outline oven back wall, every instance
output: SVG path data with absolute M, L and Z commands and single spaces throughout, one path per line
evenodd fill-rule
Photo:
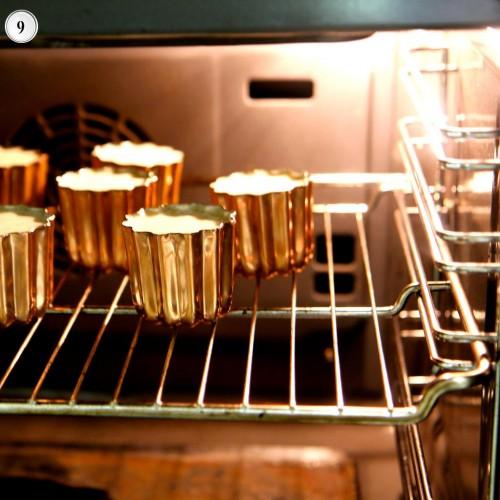
M 31 128 L 24 126 L 33 119 L 50 143 L 56 136 L 61 168 L 78 168 L 88 157 L 92 145 L 108 136 L 138 129 L 148 138 L 157 142 L 170 144 L 187 152 L 182 200 L 208 200 L 206 182 L 221 174 L 250 167 L 304 169 L 314 172 L 343 171 L 387 171 L 395 168 L 392 152 L 394 136 L 395 58 L 399 35 L 386 33 L 351 43 L 208 47 L 81 49 L 22 49 L 0 51 L 0 144 L 21 136 L 31 141 Z M 345 339 L 346 359 L 355 359 L 347 376 L 357 379 L 351 386 L 376 393 L 380 385 L 374 376 L 377 360 L 373 334 L 366 343 L 361 342 L 362 329 L 355 323 L 356 331 L 341 329 Z M 377 477 L 388 477 L 388 472 L 379 470 L 379 456 L 390 462 L 392 471 L 396 472 L 392 436 L 382 442 L 379 435 L 370 433 L 363 441 L 363 450 L 375 442 L 383 450 L 367 451 L 376 467 L 360 468 L 362 482 L 370 488 L 384 487 L 386 496 L 395 498 L 399 487 L 378 486 Z M 369 243 L 372 248 L 372 269 L 380 276 L 387 276 L 387 229 L 394 226 L 385 222 L 390 213 L 381 206 L 367 223 Z M 352 290 L 337 290 L 337 305 L 359 305 L 368 303 L 358 242 L 354 240 L 351 260 L 335 265 L 338 270 L 355 277 Z M 302 305 L 329 305 L 329 291 L 315 289 L 315 276 L 326 276 L 326 263 L 313 261 L 300 276 L 298 303 Z M 290 279 L 277 279 L 264 283 L 260 297 L 261 305 L 289 305 Z M 316 190 L 317 201 L 353 202 L 353 192 Z M 352 217 L 334 217 L 334 233 L 348 236 L 357 234 Z M 306 336 L 320 328 L 329 332 L 329 320 L 317 326 L 314 321 L 301 323 L 296 335 Z M 251 304 L 252 282 L 238 280 L 239 303 Z M 312 97 L 282 97 L 288 92 L 297 95 L 292 82 L 305 82 L 312 87 Z M 340 437 L 328 430 L 328 445 L 345 448 L 341 436 L 350 436 L 348 442 L 355 443 L 352 435 L 339 428 Z M 380 305 L 395 299 L 385 288 L 389 279 L 374 279 L 382 287 L 376 290 Z M 250 81 L 256 81 L 261 98 L 250 98 L 249 91 Z M 308 442 L 313 439 L 307 431 L 291 432 Z M 68 105 L 76 105 L 76 117 L 67 119 Z M 289 335 L 287 330 L 273 331 L 270 327 L 265 335 Z M 317 441 L 325 444 L 325 430 L 320 428 Z M 359 192 L 357 201 L 367 201 L 369 193 Z M 170 423 L 165 427 L 172 436 L 179 436 Z M 318 219 L 315 229 L 319 237 L 324 229 Z M 275 440 L 290 438 L 274 430 Z M 274 89 L 265 83 L 280 81 Z M 259 323 L 258 342 L 264 329 Z M 359 352 L 359 345 L 363 345 L 366 352 Z M 288 329 L 288 321 L 279 323 Z
M 394 126 L 395 55 L 399 37 L 396 33 L 383 33 L 360 41 L 337 43 L 236 46 L 50 49 L 8 49 L 0 51 L 0 143 L 19 142 L 32 146 L 41 134 L 57 151 L 59 169 L 74 169 L 86 163 L 93 144 L 113 139 L 141 137 L 172 145 L 187 152 L 182 200 L 208 201 L 207 182 L 219 175 L 250 167 L 285 168 L 315 172 L 340 171 L 385 171 L 393 168 L 391 151 Z M 299 303 L 329 304 L 328 290 L 321 289 L 328 266 L 314 261 L 301 276 Z M 339 264 L 338 270 L 354 278 L 345 291 L 339 290 L 338 303 L 360 303 L 365 299 L 359 250 L 354 251 L 350 262 Z M 369 234 L 374 226 L 379 249 L 371 265 L 382 273 L 386 263 L 384 223 L 369 220 Z M 263 289 L 261 303 L 270 305 L 289 296 L 288 280 L 278 280 Z M 350 236 L 356 229 L 340 217 L 334 221 L 334 233 Z M 243 301 L 250 303 L 251 287 L 240 287 Z M 352 200 L 352 194 L 338 192 L 334 201 Z M 388 296 L 386 290 L 377 290 L 381 302 Z M 315 196 L 320 202 L 326 194 L 318 189 Z M 317 223 L 317 233 L 322 233 L 322 225 Z

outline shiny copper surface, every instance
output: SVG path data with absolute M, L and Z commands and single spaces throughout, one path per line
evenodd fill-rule
M 44 153 L 40 153 L 37 161 L 26 165 L 14 165 L 7 167 L 0 168 L 0 204 L 20 204 L 43 207 L 44 206 L 45 190 L 47 181 L 48 165 L 48 156 Z
M 312 257 L 313 249 L 312 185 L 306 173 L 300 173 L 283 170 L 269 171 L 271 175 L 286 175 L 303 182 L 298 186 L 288 191 L 267 193 L 260 195 L 232 195 L 227 193 L 214 191 L 214 183 L 210 184 L 212 198 L 226 209 L 235 211 L 237 215 L 236 236 L 237 270 L 247 276 L 259 276 L 263 278 L 287 274 L 293 271 L 300 271 Z M 246 174 L 251 175 L 252 171 Z
M 133 300 L 136 307 L 149 320 L 161 321 L 170 325 L 183 323 L 193 325 L 201 321 L 212 321 L 229 310 L 231 304 L 234 281 L 234 234 L 235 214 L 215 205 L 188 204 L 190 205 L 172 205 L 140 211 L 145 216 L 160 211 L 168 215 L 191 215 L 197 218 L 213 220 L 219 224 L 218 228 L 185 234 L 174 233 L 168 234 L 156 234 L 134 230 L 129 220 L 123 222 L 125 239 L 129 262 L 130 282 Z
M 68 253 L 73 261 L 86 267 L 108 270 L 112 268 L 127 269 L 127 259 L 121 224 L 126 214 L 134 212 L 143 207 L 152 206 L 155 195 L 155 186 L 158 178 L 145 172 L 137 173 L 133 174 L 140 175 L 144 180 L 143 184 L 129 190 L 112 190 L 106 191 L 76 190 L 58 185 L 59 196 L 65 242 Z M 61 177 L 57 177 L 58 184 Z
M 174 163 L 163 165 L 150 166 L 138 165 L 124 165 L 108 161 L 103 162 L 93 153 L 91 156 L 91 166 L 98 168 L 104 166 L 111 166 L 115 168 L 138 169 L 136 170 L 152 173 L 158 177 L 158 182 L 155 189 L 155 195 L 152 206 L 159 206 L 163 204 L 179 203 L 180 199 L 180 192 L 183 167 L 183 162 Z
M 0 326 L 7 326 L 15 321 L 29 322 L 35 317 L 42 316 L 51 302 L 52 298 L 53 275 L 54 228 L 55 210 L 30 207 L 22 205 L 1 205 L 0 210 L 20 214 L 31 215 L 41 220 L 42 224 L 33 230 L 24 232 L 13 232 L 8 234 L 0 235 Z

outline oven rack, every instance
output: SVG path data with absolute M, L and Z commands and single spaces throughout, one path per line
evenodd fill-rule
M 433 235 L 433 240 L 437 240 L 459 244 L 486 244 L 500 241 L 500 231 L 459 231 L 446 229 L 442 221 L 440 211 L 433 197 L 433 192 L 426 179 L 416 148 L 423 145 L 428 145 L 433 140 L 428 136 L 412 137 L 410 130 L 411 125 L 419 123 L 419 119 L 415 117 L 405 117 L 400 120 L 398 127 L 402 141 L 399 148 L 405 169 L 408 174 L 418 204 L 422 214 L 429 222 L 429 227 Z M 435 264 L 439 269 L 462 273 L 487 273 L 500 271 L 500 264 L 495 262 L 460 262 L 454 260 L 448 255 L 450 249 L 438 251 L 435 244 L 431 242 Z
M 426 144 L 427 137 L 412 137 L 409 131 L 409 126 L 419 120 L 414 117 L 405 117 L 399 121 L 399 130 L 401 138 L 399 149 L 403 164 L 408 177 L 432 256 L 434 265 L 438 270 L 452 276 L 461 295 L 465 300 L 465 295 L 459 278 L 456 273 L 465 274 L 490 274 L 500 272 L 500 264 L 496 261 L 460 261 L 453 258 L 450 248 L 448 243 L 463 244 L 490 244 L 500 241 L 500 232 L 464 231 L 457 231 L 446 229 L 443 224 L 440 210 L 433 196 L 433 191 L 427 182 L 416 149 L 419 145 Z M 463 342 L 475 340 L 482 340 L 490 342 L 496 342 L 498 336 L 493 332 L 471 331 L 458 333 L 436 329 L 437 337 L 443 340 Z
M 432 196 L 433 191 L 427 181 L 417 151 L 422 146 L 429 147 L 441 172 L 441 181 L 444 172 L 468 172 L 491 171 L 496 178 L 500 169 L 500 158 L 455 158 L 446 154 L 443 144 L 443 138 L 458 142 L 488 139 L 495 141 L 497 150 L 500 136 L 499 109 L 496 115 L 460 115 L 458 122 L 468 120 L 478 122 L 476 126 L 464 126 L 451 124 L 443 108 L 446 104 L 442 96 L 438 96 L 425 79 L 425 74 L 436 74 L 443 77 L 443 92 L 447 92 L 447 74 L 492 66 L 477 47 L 470 43 L 467 48 L 472 54 L 471 58 L 463 62 L 449 63 L 452 44 L 423 45 L 408 49 L 405 64 L 400 73 L 403 84 L 418 115 L 404 117 L 399 121 L 398 126 L 401 139 L 400 152 L 422 215 L 429 222 L 426 226 L 435 263 L 438 269 L 464 273 L 491 273 L 500 271 L 500 263 L 494 261 L 486 262 L 475 261 L 469 262 L 462 262 L 452 259 L 447 242 L 464 245 L 497 244 L 500 240 L 500 231 L 469 231 L 448 229 L 444 224 L 437 197 Z M 441 63 L 427 64 L 418 63 L 416 55 L 422 51 L 442 53 Z M 415 136 L 411 131 L 416 124 L 423 130 L 423 135 Z M 443 186 L 435 186 L 437 196 Z M 492 190 L 496 188 L 492 180 Z
M 433 300 L 435 294 L 451 292 L 455 297 L 458 313 L 466 330 L 462 334 L 480 336 L 467 300 L 454 273 L 447 272 L 445 281 L 427 281 L 413 229 L 412 218 L 416 213 L 413 207 L 407 207 L 408 181 L 403 174 L 315 174 L 312 181 L 318 184 L 352 188 L 373 189 L 374 193 L 367 203 L 327 203 L 314 205 L 315 216 L 323 219 L 327 249 L 328 276 L 330 305 L 320 307 L 298 307 L 297 302 L 297 275 L 291 274 L 290 305 L 286 307 L 259 309 L 260 282 L 256 281 L 251 307 L 230 310 L 228 318 L 239 318 L 248 333 L 245 374 L 240 403 L 207 402 L 207 385 L 219 323 L 213 323 L 203 362 L 203 368 L 196 399 L 189 403 L 171 401 L 164 392 L 170 367 L 175 354 L 179 329 L 163 329 L 169 341 L 153 401 L 130 403 L 121 401 L 121 391 L 143 327 L 143 320 L 131 305 L 118 305 L 128 282 L 128 276 L 123 276 L 111 303 L 106 306 L 87 304 L 96 276 L 87 274 L 85 286 L 76 306 L 53 305 L 45 317 L 64 316 L 65 325 L 28 397 L 22 400 L 3 396 L 2 392 L 45 318 L 38 319 L 30 328 L 0 379 L 0 414 L 24 414 L 194 419 L 259 420 L 291 420 L 334 423 L 395 425 L 416 423 L 426 418 L 439 397 L 446 393 L 476 386 L 489 371 L 490 361 L 485 344 L 479 340 L 466 345 L 470 355 L 464 359 L 443 357 L 437 341 L 437 333 L 443 331 Z M 393 196 L 395 223 L 411 282 L 403 288 L 393 304 L 381 306 L 377 304 L 367 236 L 366 222 L 383 197 Z M 361 318 L 371 322 L 383 395 L 380 401 L 367 400 L 352 402 L 346 396 L 346 384 L 339 346 L 339 320 L 346 318 Z M 323 319 L 329 323 L 333 356 L 331 401 L 304 404 L 297 400 L 296 359 L 301 354 L 297 350 L 298 320 Z M 252 396 L 252 384 L 254 348 L 259 322 L 264 319 L 289 321 L 288 331 L 283 331 L 283 342 L 289 343 L 288 402 L 275 401 L 255 402 Z M 113 315 L 126 315 L 137 319 L 133 335 L 112 395 L 106 403 L 87 403 L 80 400 L 81 389 Z M 337 306 L 335 290 L 335 268 L 332 240 L 332 217 L 339 214 L 354 218 L 364 270 L 364 276 L 369 306 Z M 69 397 L 42 397 L 44 385 L 56 360 L 63 355 L 63 347 L 79 318 L 86 315 L 100 316 L 102 320 L 89 351 L 82 354 L 79 376 Z M 407 376 L 402 344 L 415 341 L 424 343 L 434 370 L 420 376 Z M 397 326 L 385 336 L 381 326 L 382 320 L 393 318 L 395 325 L 403 324 L 408 317 L 412 326 L 405 328 Z M 416 391 L 412 398 L 400 398 L 401 386 L 410 386 Z M 407 310 L 408 301 L 416 298 L 417 310 Z M 70 274 L 67 270 L 56 288 L 56 294 Z M 390 345 L 396 346 L 391 354 Z M 2 335 L 9 335 L 8 328 Z
M 441 137 L 457 140 L 478 139 L 488 139 L 500 137 L 500 128 L 496 116 L 473 112 L 451 115 L 444 109 L 448 103 L 442 101 L 444 96 L 437 96 L 425 76 L 441 77 L 444 87 L 450 84 L 450 77 L 461 72 L 479 70 L 496 72 L 495 64 L 484 54 L 479 45 L 469 41 L 466 46 L 455 47 L 452 41 L 442 41 L 406 47 L 404 51 L 404 64 L 400 71 L 400 76 L 405 89 L 427 132 L 432 141 L 432 146 L 441 167 L 451 170 L 489 170 L 499 168 L 500 163 L 492 159 L 485 161 L 485 159 L 468 160 L 452 158 L 445 153 L 441 143 Z M 432 53 L 439 56 L 440 62 L 420 62 L 417 56 L 422 53 Z M 451 54 L 455 51 L 467 52 L 469 57 L 465 58 L 453 58 Z M 464 125 L 464 123 L 474 123 L 474 125 Z M 444 88 L 445 95 L 448 89 Z
M 500 160 L 498 156 L 500 136 L 500 108 L 496 109 L 496 115 L 469 114 L 455 117 L 458 125 L 451 124 L 443 108 L 449 104 L 450 81 L 461 82 L 463 72 L 481 70 L 481 75 L 488 74 L 492 81 L 498 82 L 500 77 L 496 67 L 478 47 L 471 42 L 464 50 L 469 58 L 455 57 L 456 61 L 450 63 L 453 44 L 425 45 L 408 50 L 405 65 L 399 75 L 418 115 L 401 118 L 398 127 L 401 140 L 399 148 L 402 161 L 409 178 L 418 208 L 423 221 L 433 260 L 437 270 L 469 275 L 476 274 L 486 276 L 487 284 L 486 305 L 481 314 L 484 318 L 484 332 L 470 336 L 470 341 L 478 338 L 495 343 L 498 337 L 495 331 L 497 277 L 500 270 L 500 263 L 497 257 L 500 232 L 496 215 L 500 193 Z M 491 172 L 491 197 L 489 211 L 489 230 L 466 230 L 447 226 L 445 219 L 450 209 L 447 205 L 446 192 L 450 189 L 454 204 L 462 192 L 470 197 L 480 195 L 465 191 L 460 185 L 467 173 L 476 175 L 480 172 Z M 485 142 L 495 150 L 491 157 L 484 157 L 480 154 L 473 158 L 450 157 L 445 151 L 444 141 L 458 147 L 466 146 L 483 150 Z M 439 169 L 436 185 L 429 185 L 419 152 L 423 148 L 427 148 Z M 441 62 L 432 64 L 418 62 L 418 56 L 421 51 L 436 54 Z M 467 335 L 460 334 L 450 335 L 446 332 L 438 331 L 438 338 L 450 340 L 467 341 Z M 476 257 L 460 259 L 452 253 L 451 248 Z M 437 88 L 433 88 L 427 78 L 439 78 Z M 468 121 L 475 126 L 461 126 Z M 475 209 L 467 207 L 472 217 Z M 486 254 L 478 258 L 477 251 Z M 446 187 L 451 180 L 453 187 Z
M 492 363 L 491 374 L 498 373 L 498 290 L 500 265 L 498 260 L 500 229 L 498 216 L 500 200 L 500 108 L 494 100 L 500 79 L 497 63 L 490 58 L 481 41 L 472 39 L 465 46 L 457 47 L 448 41 L 421 45 L 407 50 L 405 64 L 400 73 L 401 80 L 417 115 L 403 118 L 398 123 L 401 141 L 398 146 L 404 167 L 407 173 L 421 218 L 435 268 L 457 282 L 461 294 L 462 281 L 468 285 L 469 297 L 479 292 L 477 284 L 486 282 L 485 290 L 480 287 L 486 301 L 481 311 L 475 311 L 476 317 L 482 316 L 484 332 L 453 332 L 436 330 L 437 339 L 465 342 L 480 338 L 491 343 L 490 351 L 497 361 Z M 479 491 L 485 495 L 492 493 L 497 482 L 495 467 L 498 414 L 498 377 L 490 376 L 483 389 L 481 400 L 481 459 L 479 478 Z M 480 204 L 489 221 L 478 230 L 473 225 L 465 228 L 453 223 L 462 221 L 456 216 L 459 212 L 474 219 L 477 213 L 475 203 Z M 427 480 L 425 463 L 417 469 L 417 485 L 427 498 Z M 411 462 L 419 464 L 420 456 L 418 430 L 407 455 L 417 457 Z M 481 194 L 463 184 L 465 178 L 490 182 L 488 186 L 481 182 Z M 425 174 L 429 174 L 437 180 L 434 185 L 429 185 Z M 460 259 L 458 254 L 452 254 L 451 250 L 473 256 Z M 480 108 L 489 110 L 489 115 L 477 112 Z M 472 95 L 467 96 L 467 88 L 473 89 Z M 490 198 L 487 206 L 484 199 L 489 193 Z M 452 152 L 449 156 L 445 149 L 450 146 Z M 426 164 L 424 158 L 432 160 L 430 165 Z M 463 394 L 458 401 L 464 405 Z M 449 219 L 453 225 L 445 226 Z M 405 477 L 412 477 L 411 470 Z M 449 193 L 452 203 L 446 199 Z

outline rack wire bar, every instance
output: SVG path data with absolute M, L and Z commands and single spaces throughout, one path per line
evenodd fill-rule
M 259 310 L 260 281 L 256 281 L 252 306 L 231 311 L 227 316 L 238 319 L 250 327 L 241 402 L 235 404 L 206 402 L 207 384 L 218 323 L 213 323 L 203 362 L 203 370 L 196 395 L 191 403 L 180 403 L 165 395 L 165 383 L 176 349 L 177 329 L 172 330 L 159 381 L 154 390 L 154 401 L 149 403 L 126 403 L 121 401 L 122 388 L 137 347 L 143 324 L 143 318 L 139 317 L 109 403 L 97 404 L 80 401 L 81 387 L 90 366 L 97 358 L 96 353 L 114 315 L 129 314 L 133 307 L 117 305 L 127 284 L 123 277 L 109 307 L 87 305 L 94 281 L 92 277 L 75 307 L 53 306 L 52 313 L 68 317 L 64 328 L 30 397 L 23 401 L 11 399 L 4 395 L 0 401 L 0 414 L 26 414 L 169 418 L 180 419 L 266 420 L 277 421 L 286 420 L 320 422 L 393 425 L 417 423 L 426 417 L 441 394 L 470 387 L 481 382 L 491 365 L 483 342 L 471 343 L 472 360 L 452 360 L 434 377 L 418 380 L 424 383 L 419 401 L 397 401 L 391 390 L 392 383 L 388 364 L 395 361 L 386 355 L 379 322 L 381 318 L 404 316 L 413 322 L 420 320 L 417 327 L 422 329 L 432 350 L 434 327 L 432 292 L 451 291 L 455 294 L 464 331 L 479 334 L 469 307 L 461 303 L 460 290 L 453 290 L 459 286 L 450 272 L 447 281 L 427 281 L 425 275 L 418 272 L 418 251 L 414 242 L 408 245 L 406 254 L 412 282 L 401 290 L 394 303 L 386 306 L 377 306 L 365 224 L 365 214 L 369 214 L 375 204 L 363 204 L 327 204 L 317 210 L 325 223 L 330 294 L 330 305 L 326 307 L 297 307 L 298 279 L 294 274 L 291 278 L 291 292 L 289 306 Z M 384 399 L 376 402 L 369 401 L 364 404 L 350 404 L 344 395 L 346 380 L 342 380 L 342 358 L 339 349 L 339 317 L 372 319 L 377 348 L 378 362 L 381 370 Z M 328 320 L 331 332 L 334 355 L 333 369 L 336 397 L 335 403 L 304 404 L 297 400 L 296 362 L 298 354 L 296 340 L 299 318 Z M 253 403 L 251 397 L 252 376 L 255 338 L 259 318 L 288 319 L 290 330 L 287 334 L 290 341 L 289 364 L 289 398 L 287 402 Z M 332 239 L 332 217 L 336 212 L 352 217 L 357 227 L 364 266 L 364 272 L 369 298 L 369 306 L 337 306 L 335 298 L 335 275 Z M 82 371 L 71 396 L 39 399 L 38 395 L 53 364 L 79 315 L 87 312 L 104 316 L 89 353 L 85 353 Z M 389 175 L 387 182 L 383 175 L 372 176 L 349 174 L 349 180 L 342 176 L 340 185 L 369 186 L 385 196 L 401 196 L 408 191 L 409 184 L 404 173 L 397 176 Z M 417 315 L 404 309 L 411 296 L 416 296 L 421 306 Z M 20 348 L 0 382 L 0 389 L 23 353 L 25 348 Z M 406 210 L 405 206 L 396 205 L 396 210 Z M 417 253 L 412 259 L 412 244 Z M 397 333 L 404 342 L 407 336 Z M 428 295 L 431 304 L 422 298 Z M 412 263 L 417 271 L 410 272 Z M 334 176 L 323 181 L 334 181 Z
M 157 393 L 155 401 L 157 405 L 162 405 L 164 400 L 163 395 L 166 378 L 171 361 L 178 333 L 178 330 L 175 326 L 173 329 L 173 333 L 169 341 L 169 344 L 164 363 L 161 375 L 160 382 Z
M 257 316 L 256 311 L 257 313 L 260 285 L 260 278 L 256 276 L 256 283 L 255 285 L 251 321 L 250 326 L 249 341 L 247 359 L 244 384 L 243 399 L 242 403 L 244 407 L 248 407 L 250 403 L 250 392 L 254 346 Z
M 26 348 L 32 339 L 40 324 L 43 318 L 44 317 L 39 317 L 35 322 L 24 339 L 20 347 L 16 353 L 0 381 L 0 389 L 2 389 L 13 370 L 24 352 Z
M 118 382 L 115 388 L 111 402 L 111 405 L 116 405 L 118 401 L 126 374 L 128 370 L 132 356 L 135 350 L 139 336 L 142 327 L 144 316 L 139 316 L 129 349 L 128 348 L 127 354 L 118 379 Z
M 0 380 L 0 390 L 4 387 L 7 380 L 24 352 L 38 329 L 44 317 L 39 317 L 34 323 L 25 337 L 18 350 L 11 361 L 7 369 Z M 65 272 L 58 282 L 54 290 L 53 299 L 55 299 L 68 278 L 72 269 L 71 265 Z M 71 310 L 71 314 L 74 312 Z
M 119 301 L 129 281 L 128 275 L 125 275 L 122 280 L 112 301 L 108 311 L 99 329 L 94 342 L 83 366 L 76 384 L 70 398 L 70 403 L 75 403 L 88 370 L 97 350 L 98 346 L 113 315 Z
M 297 285 L 296 274 L 294 271 L 292 274 L 291 301 L 290 322 L 290 363 L 289 386 L 289 403 L 291 408 L 295 407 L 297 403 L 296 396 L 296 371 L 295 362 L 296 356 L 295 352 L 296 348 L 296 314 L 297 292 Z
M 340 359 L 338 337 L 337 316 L 335 312 L 336 310 L 334 274 L 334 260 L 331 223 L 331 214 L 324 212 L 324 223 L 328 268 L 329 292 L 330 301 L 332 339 L 334 359 L 334 368 L 337 406 L 341 412 L 344 407 L 344 400 L 340 364 Z
M 452 291 L 457 305 L 460 316 L 466 327 L 466 332 L 459 333 L 442 329 L 438 323 L 434 307 L 428 307 L 426 312 L 430 312 L 432 321 L 432 327 L 438 336 L 444 340 L 453 341 L 460 341 L 493 340 L 497 337 L 480 332 L 459 278 L 456 272 L 460 272 L 459 266 L 440 266 L 438 262 L 452 262 L 451 254 L 446 243 L 440 240 L 436 236 L 429 218 L 425 215 L 425 210 L 422 199 L 419 193 L 419 189 L 411 173 L 411 166 L 408 164 L 404 149 L 401 148 L 402 157 L 414 187 L 414 196 L 418 206 L 423 212 L 421 217 L 427 238 L 430 245 L 434 261 L 439 269 L 443 271 L 450 282 Z M 421 281 L 421 285 L 425 287 L 425 283 Z M 405 214 L 401 212 L 404 219 Z
M 370 261 L 368 251 L 368 247 L 364 222 L 363 215 L 359 213 L 355 215 L 358 231 L 360 244 L 367 281 L 369 298 L 372 309 L 372 316 L 377 348 L 381 370 L 385 397 L 388 410 L 391 411 L 395 408 L 390 387 L 389 378 L 380 329 L 379 319 L 376 313 L 376 304 L 374 287 Z
M 430 291 L 423 286 L 421 295 L 417 298 L 417 305 L 421 318 L 423 328 L 422 332 L 428 348 L 430 358 L 432 362 L 445 369 L 453 368 L 459 370 L 467 370 L 471 368 L 471 362 L 446 358 L 440 355 L 434 338 L 437 331 L 441 331 L 437 317 L 434 313 L 435 311 Z M 398 229 L 410 275 L 425 280 L 425 273 L 421 262 L 415 252 L 416 244 L 413 232 L 407 216 L 398 211 L 395 216 Z M 454 336 L 456 334 L 449 330 L 448 335 Z M 429 314 L 425 307 L 429 308 L 433 311 Z M 432 316 L 432 321 L 428 318 Z
M 449 249 L 444 240 L 451 241 L 455 243 L 486 243 L 500 240 L 500 232 L 470 232 L 452 231 L 444 229 L 436 207 L 431 196 L 417 156 L 412 147 L 408 132 L 405 127 L 405 120 L 399 123 L 404 146 L 400 144 L 400 152 L 414 190 L 414 196 L 421 212 L 435 265 L 440 270 L 445 272 L 474 273 L 483 273 L 500 272 L 500 263 L 488 262 L 462 262 L 453 260 Z
M 400 448 L 401 453 L 399 454 L 401 467 L 401 473 L 412 481 L 403 481 L 403 485 L 408 488 L 410 484 L 417 488 L 419 499 L 433 499 L 424 455 L 418 426 L 413 424 L 408 426 L 399 426 L 395 429 L 398 436 L 397 444 Z M 401 397 L 404 404 L 412 404 L 412 396 L 410 388 L 413 379 L 408 374 L 406 367 L 402 343 L 402 339 L 399 322 L 396 317 L 393 322 L 397 333 L 393 338 L 397 360 L 397 365 L 400 371 L 400 378 L 401 382 L 400 387 Z M 434 378 L 426 380 L 426 384 L 432 382 Z M 413 496 L 407 491 L 407 498 L 412 498 Z
M 404 287 L 392 305 L 376 307 L 377 315 L 384 317 L 391 317 L 403 311 L 409 298 L 420 290 L 420 285 L 416 283 L 410 283 Z M 296 306 L 296 319 L 329 319 L 331 315 L 331 306 Z M 335 313 L 337 317 L 354 317 L 369 318 L 372 314 L 372 308 L 368 306 L 335 306 Z M 256 312 L 258 319 L 288 319 L 291 315 L 288 307 L 259 308 Z M 226 316 L 232 318 L 248 318 L 252 316 L 253 312 L 252 308 L 235 308 L 228 312 Z M 85 305 L 80 314 L 99 315 L 107 314 L 109 308 L 96 305 Z M 137 316 L 137 310 L 131 305 L 118 305 L 114 312 L 114 316 Z M 74 309 L 68 306 L 54 306 L 46 313 L 61 315 L 71 315 Z M 429 281 L 429 285 L 433 291 L 449 290 L 450 286 L 447 281 Z
M 417 302 L 424 329 L 423 331 L 429 350 L 431 358 L 434 362 L 445 368 L 455 367 L 455 369 L 468 368 L 468 364 L 452 360 L 441 357 L 438 352 L 434 337 L 447 341 L 468 343 L 475 340 L 494 340 L 493 336 L 479 331 L 472 312 L 467 302 L 459 304 L 461 309 L 466 308 L 465 312 L 460 310 L 458 315 L 465 314 L 471 324 L 471 330 L 451 330 L 443 328 L 440 324 L 437 312 L 431 294 L 431 290 L 428 285 L 423 266 L 419 255 L 413 230 L 404 202 L 401 196 L 396 194 L 396 202 L 399 209 L 395 214 L 396 225 L 401 242 L 411 279 L 418 279 L 421 284 L 420 295 Z M 449 273 L 454 283 L 461 291 L 455 293 L 462 302 L 463 291 L 460 282 L 457 283 L 457 276 L 453 273 Z
M 418 376 L 411 376 L 407 377 L 408 383 L 411 386 L 424 386 L 433 381 L 435 377 L 434 375 L 420 375 Z
M 391 413 L 385 407 L 348 405 L 340 412 L 337 406 L 317 405 L 298 405 L 292 410 L 288 404 L 264 404 L 254 405 L 206 404 L 202 406 L 186 404 L 171 404 L 165 403 L 161 405 L 151 404 L 77 404 L 71 405 L 67 403 L 4 402 L 0 404 L 0 414 L 93 416 L 100 417 L 148 418 L 203 420 L 208 419 L 223 420 L 294 421 L 300 422 L 378 425 L 405 425 L 422 421 L 427 417 L 440 396 L 451 391 L 465 389 L 478 384 L 485 372 L 484 366 L 454 381 L 441 379 L 430 386 L 425 396 L 416 405 L 396 406 Z
M 203 372 L 199 390 L 198 394 L 197 403 L 199 406 L 203 406 L 204 404 L 205 397 L 209 371 L 215 337 L 217 325 L 217 322 L 213 322 L 209 343 L 207 349 L 207 353 L 205 359 Z
M 95 275 L 91 274 L 89 281 L 74 311 L 66 325 L 48 361 L 31 394 L 30 401 L 35 402 L 40 390 L 59 352 L 67 338 L 70 332 L 72 327 L 92 290 Z

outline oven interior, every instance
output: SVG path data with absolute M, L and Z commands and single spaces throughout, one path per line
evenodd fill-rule
M 46 203 L 56 205 L 54 179 L 58 173 L 88 164 L 93 145 L 126 139 L 170 144 L 186 152 L 181 200 L 208 202 L 207 184 L 219 175 L 252 167 L 309 170 L 314 183 L 315 255 L 303 273 L 260 282 L 238 276 L 231 314 L 214 325 L 172 329 L 142 321 L 134 312 L 126 275 L 88 273 L 70 264 L 58 229 L 56 253 L 56 296 L 50 312 L 36 324 L 11 326 L 0 334 L 0 443 L 8 476 L 52 479 L 60 473 L 43 463 L 62 466 L 76 453 L 168 453 L 175 447 L 272 445 L 333 447 L 351 456 L 357 472 L 356 490 L 362 498 L 477 498 L 481 464 L 487 452 L 480 448 L 481 383 L 486 380 L 496 335 L 491 290 L 498 272 L 491 225 L 492 193 L 498 160 L 498 32 L 491 30 L 382 32 L 350 42 L 177 47 L 2 49 L 0 55 L 1 142 L 42 149 L 50 154 L 50 179 Z M 89 468 L 83 482 L 68 465 L 65 483 L 86 488 L 108 484 Z

